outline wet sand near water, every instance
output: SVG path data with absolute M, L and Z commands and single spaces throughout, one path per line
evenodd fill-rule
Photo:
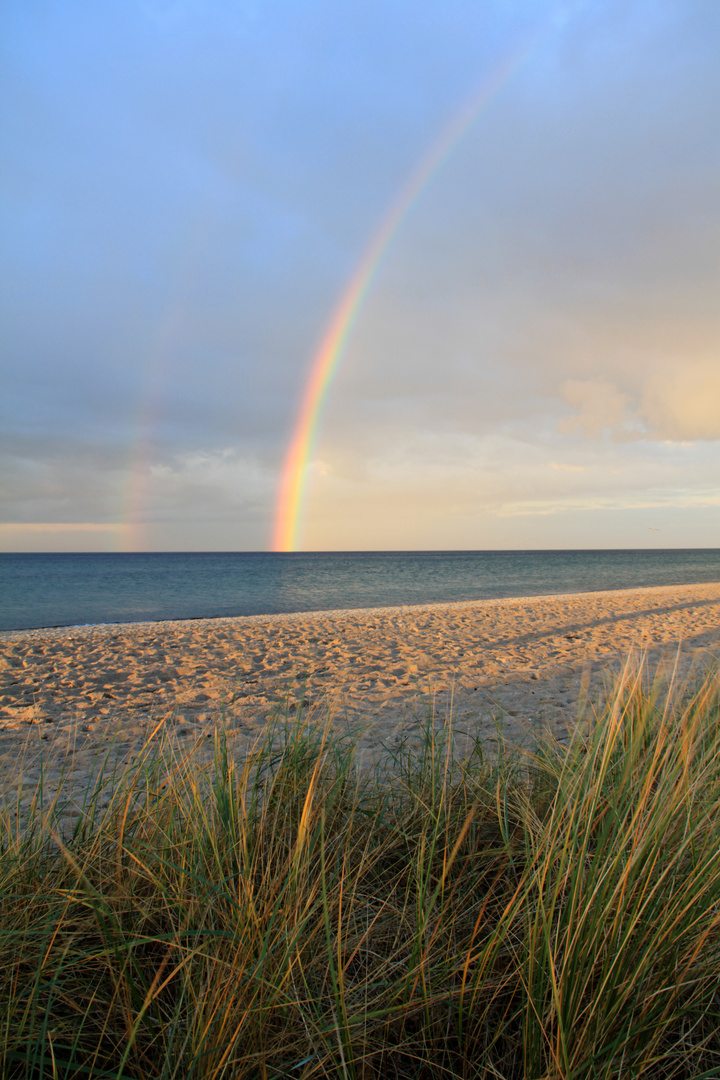
M 647 651 L 651 665 L 674 663 L 681 644 L 681 669 L 710 667 L 720 655 L 720 583 L 390 608 L 5 632 L 0 635 L 0 787 L 32 787 L 38 775 L 37 750 L 46 760 L 48 785 L 58 776 L 63 757 L 72 754 L 71 771 L 77 783 L 89 782 L 100 760 L 109 754 L 120 762 L 131 761 L 160 721 L 182 747 L 205 741 L 209 755 L 216 727 L 223 726 L 236 753 L 249 749 L 271 715 L 332 714 L 336 732 L 358 731 L 361 754 L 372 760 L 378 747 L 417 737 L 431 710 L 439 724 L 452 712 L 455 731 L 481 734 L 491 748 L 501 721 L 505 735 L 516 742 L 529 739 L 538 725 L 566 739 L 588 694 L 597 693 L 608 670 L 618 669 L 633 649 Z

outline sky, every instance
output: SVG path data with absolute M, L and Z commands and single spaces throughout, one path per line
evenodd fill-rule
M 256 0 L 0 0 L 2 208 L 0 458 L 0 551 L 267 550 L 273 542 L 285 465 L 307 383 L 337 308 L 393 207 L 458 118 L 474 112 L 419 186 L 385 240 L 317 411 L 296 524 L 297 546 L 306 550 L 717 547 L 720 541 L 720 3 L 704 0 Z

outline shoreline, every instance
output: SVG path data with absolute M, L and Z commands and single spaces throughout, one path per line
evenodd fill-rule
M 77 782 L 88 781 L 99 759 L 110 750 L 119 761 L 130 761 L 160 722 L 181 746 L 189 749 L 222 727 L 238 755 L 249 749 L 272 716 L 331 715 L 333 732 L 358 732 L 361 755 L 371 761 L 379 745 L 391 746 L 417 738 L 424 722 L 443 724 L 450 715 L 457 730 L 493 746 L 499 722 L 507 738 L 520 743 L 540 728 L 561 739 L 568 738 L 587 702 L 602 693 L 603 680 L 622 665 L 633 651 L 643 650 L 651 667 L 677 664 L 680 678 L 720 660 L 720 582 L 385 607 L 54 628 L 0 632 L 0 781 L 16 776 L 23 749 L 59 760 L 70 753 Z
M 293 612 L 263 613 L 246 615 L 194 616 L 178 619 L 165 619 L 59 625 L 41 627 L 0 630 L 0 642 L 32 635 L 42 636 L 74 632 L 115 631 L 134 629 L 166 628 L 227 623 L 291 622 L 308 619 L 366 615 L 375 616 L 405 614 L 439 610 L 508 605 L 538 601 L 558 601 L 601 596 L 616 597 L 667 592 L 673 593 L 678 590 L 720 586 L 720 581 L 649 586 L 553 593 L 534 593 L 508 597 L 495 597 L 453 601 L 435 601 L 429 603 L 351 608 L 312 609 Z

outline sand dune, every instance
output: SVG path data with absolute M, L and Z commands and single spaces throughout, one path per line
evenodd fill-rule
M 520 740 L 539 723 L 564 738 L 577 717 L 582 696 L 599 685 L 602 672 L 622 662 L 633 648 L 648 650 L 652 662 L 672 662 L 681 643 L 682 666 L 710 663 L 720 652 L 720 583 L 410 607 L 12 632 L 0 634 L 0 774 L 8 778 L 16 771 L 20 750 L 28 741 L 54 758 L 73 748 L 76 776 L 88 776 L 97 757 L 108 750 L 122 758 L 131 757 L 163 717 L 181 743 L 206 738 L 221 721 L 239 750 L 251 743 L 268 717 L 280 709 L 293 717 L 303 702 L 310 710 L 330 703 L 339 730 L 359 729 L 368 755 L 379 744 L 413 737 L 432 706 L 440 723 L 452 707 L 456 729 L 482 733 L 492 743 L 500 718 L 509 737 Z

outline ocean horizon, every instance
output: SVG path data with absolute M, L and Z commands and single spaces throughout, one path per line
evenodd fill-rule
M 0 554 L 0 631 L 83 625 L 93 625 L 398 606 L 720 581 L 720 548 L 698 549 L 632 549 L 513 551 L 326 552 L 10 553 Z

